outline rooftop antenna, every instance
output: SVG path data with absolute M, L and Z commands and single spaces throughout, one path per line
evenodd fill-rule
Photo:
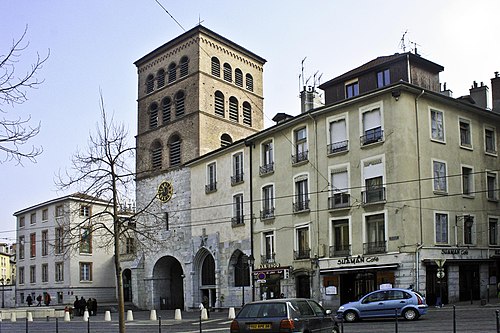
M 406 52 L 406 47 L 405 38 L 408 31 L 407 29 L 403 34 L 401 38 L 399 46 L 403 51 L 404 52 Z
M 318 81 L 317 79 L 318 83 L 318 87 L 320 84 L 323 73 L 321 73 L 318 77 Z
M 415 55 L 419 55 L 417 51 L 417 46 L 421 46 L 421 45 L 415 42 L 410 41 L 410 44 L 413 45 L 412 50 L 412 52 L 413 50 Z
M 301 68 L 302 82 L 302 86 L 304 86 L 304 63 L 307 57 L 307 56 L 302 60 L 301 64 Z
M 201 20 L 201 17 L 199 13 L 199 21 L 198 25 L 201 25 L 202 22 L 204 22 L 204 20 Z
M 318 76 L 319 70 L 318 70 L 314 73 L 313 78 L 313 90 L 315 89 L 317 80 L 316 79 L 317 74 Z

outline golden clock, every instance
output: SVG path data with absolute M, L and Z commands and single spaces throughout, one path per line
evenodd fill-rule
M 163 181 L 159 186 L 157 191 L 157 195 L 160 201 L 164 202 L 165 203 L 169 201 L 172 197 L 173 193 L 173 187 L 171 183 L 167 181 Z

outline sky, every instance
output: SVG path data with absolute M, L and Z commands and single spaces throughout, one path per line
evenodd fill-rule
M 100 90 L 104 99 L 106 111 L 113 113 L 116 121 L 128 129 L 131 146 L 137 131 L 137 71 L 133 63 L 144 55 L 200 23 L 206 27 L 248 49 L 267 60 L 264 69 L 264 110 L 267 126 L 271 125 L 273 116 L 279 112 L 295 115 L 300 113 L 299 78 L 304 57 L 304 78 L 321 75 L 321 84 L 377 57 L 402 52 L 401 39 L 405 33 L 406 51 L 416 48 L 421 56 L 445 67 L 439 78 L 456 97 L 468 94 L 473 81 L 482 82 L 489 86 L 495 71 L 500 71 L 500 21 L 497 17 L 500 12 L 500 0 L 400 1 L 379 0 L 340 1 L 336 0 L 300 1 L 176 0 L 0 0 L 0 55 L 4 55 L 14 40 L 20 37 L 27 25 L 26 41 L 30 44 L 18 60 L 19 76 L 36 60 L 37 53 L 43 57 L 50 53 L 49 58 L 37 77 L 45 81 L 38 89 L 28 91 L 28 100 L 24 104 L 3 108 L 7 113 L 0 116 L 10 119 L 31 116 L 31 125 L 41 124 L 41 132 L 28 144 L 43 147 L 43 152 L 34 164 L 26 160 L 21 166 L 11 162 L 0 163 L 0 241 L 14 243 L 16 223 L 13 214 L 17 211 L 77 191 L 76 188 L 66 192 L 58 191 L 55 182 L 57 172 L 71 168 L 71 159 L 78 149 L 86 149 L 90 133 L 94 133 L 100 118 Z

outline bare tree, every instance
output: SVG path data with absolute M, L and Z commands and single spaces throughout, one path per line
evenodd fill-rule
M 37 89 L 44 81 L 37 78 L 37 74 L 41 70 L 49 55 L 42 57 L 37 53 L 37 58 L 31 65 L 27 71 L 22 74 L 18 74 L 19 70 L 17 66 L 24 51 L 28 50 L 29 42 L 24 42 L 27 31 L 27 26 L 20 38 L 14 39 L 11 46 L 7 49 L 5 54 L 0 54 L 0 113 L 7 114 L 6 106 L 12 107 L 22 104 L 28 100 L 27 96 L 27 92 L 32 89 Z M 30 125 L 31 117 L 24 118 L 17 116 L 7 118 L 3 117 L 0 120 L 0 149 L 4 155 L 0 162 L 4 162 L 14 160 L 20 165 L 26 159 L 35 162 L 37 156 L 41 154 L 43 150 L 41 147 L 32 146 L 27 149 L 22 149 L 27 143 L 27 142 L 38 134 L 40 130 L 40 122 L 35 126 Z

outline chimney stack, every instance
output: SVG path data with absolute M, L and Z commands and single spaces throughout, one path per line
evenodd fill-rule
M 317 92 L 315 88 L 310 86 L 309 87 L 303 86 L 303 90 L 300 94 L 301 102 L 301 113 L 303 113 L 308 112 L 308 111 L 313 109 L 324 105 L 324 103 L 322 102 L 320 94 Z
M 499 113 L 500 113 L 500 76 L 498 71 L 497 70 L 494 74 L 495 76 L 491 80 L 492 99 L 492 103 L 493 111 Z
M 489 100 L 489 89 L 482 81 L 479 87 L 476 81 L 474 81 L 472 86 L 470 90 L 470 95 L 471 97 L 474 101 L 477 106 L 484 109 L 491 110 Z

